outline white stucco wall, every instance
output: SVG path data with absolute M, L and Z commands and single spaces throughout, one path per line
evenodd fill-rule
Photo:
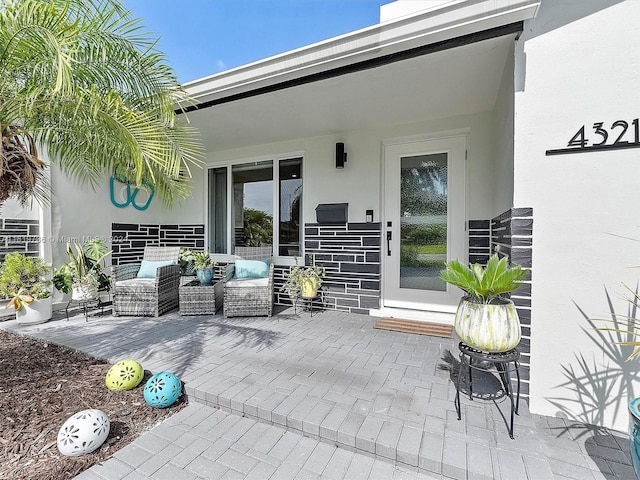
M 612 307 L 619 315 L 628 313 L 621 283 L 634 287 L 640 278 L 640 270 L 631 267 L 640 265 L 640 233 L 637 207 L 640 200 L 640 150 L 632 149 L 545 156 L 546 149 L 564 148 L 583 124 L 591 143 L 600 141 L 591 126 L 601 121 L 608 130 L 615 120 L 632 121 L 640 116 L 640 49 L 640 31 L 637 20 L 640 16 L 640 1 L 571 0 L 555 1 L 544 0 L 537 18 L 526 23 L 524 32 L 517 45 L 515 109 L 515 205 L 534 207 L 531 363 L 531 411 L 542 414 L 563 415 L 624 430 L 628 427 L 627 395 L 640 394 L 640 384 L 629 382 L 628 377 L 637 377 L 638 361 L 624 363 L 628 350 L 611 359 L 604 352 L 608 344 L 600 340 L 584 317 L 606 317 L 610 310 L 607 297 L 609 292 Z M 625 139 L 634 140 L 630 131 Z M 579 395 L 577 385 L 584 389 Z
M 245 160 L 262 159 L 289 153 L 303 154 L 303 209 L 305 222 L 316 222 L 315 209 L 319 203 L 349 203 L 349 222 L 364 222 L 367 209 L 374 209 L 374 221 L 380 222 L 382 174 L 382 144 L 383 140 L 407 137 L 442 134 L 464 131 L 468 132 L 467 196 L 471 199 L 468 213 L 470 218 L 488 218 L 494 214 L 493 201 L 494 184 L 492 176 L 494 156 L 493 147 L 493 115 L 489 112 L 481 114 L 448 118 L 406 125 L 391 126 L 384 129 L 346 132 L 339 134 L 300 139 L 294 141 L 275 143 L 219 152 L 211 152 L 207 155 L 209 165 Z M 349 158 L 344 169 L 335 169 L 335 142 L 343 142 Z M 194 188 L 205 188 L 205 182 Z M 199 196 L 205 198 L 200 191 Z
M 493 115 L 494 135 L 494 160 L 492 164 L 492 174 L 496 187 L 493 191 L 493 217 L 502 213 L 513 207 L 524 207 L 528 205 L 513 205 L 513 160 L 514 138 L 513 134 L 514 122 L 514 67 L 513 52 L 511 52 L 506 63 Z
M 90 185 L 84 185 L 69 179 L 55 165 L 52 169 L 52 186 L 54 190 L 54 201 L 52 205 L 51 237 L 54 262 L 56 266 L 66 261 L 65 246 L 66 242 L 73 238 L 102 237 L 106 242 L 110 240 L 112 223 L 186 224 L 203 223 L 201 180 L 204 170 L 195 168 L 192 173 L 194 177 L 192 197 L 176 204 L 171 208 L 165 207 L 157 196 L 153 198 L 147 210 L 139 211 L 132 207 L 118 208 L 111 203 L 109 177 L 105 176 L 95 190 Z M 117 197 L 117 201 L 123 201 Z
M 23 207 L 15 199 L 9 199 L 3 203 L 0 208 L 0 217 L 5 218 L 19 219 L 38 220 L 40 213 L 40 206 L 34 202 Z

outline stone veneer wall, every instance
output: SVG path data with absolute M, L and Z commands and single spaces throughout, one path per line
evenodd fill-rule
M 141 262 L 146 244 L 154 246 L 180 246 L 185 248 L 204 249 L 204 225 L 200 224 L 186 225 L 133 224 L 125 223 L 112 223 L 112 265 Z
M 0 263 L 8 253 L 19 252 L 31 256 L 38 256 L 40 252 L 40 246 L 41 240 L 39 222 L 38 220 L 19 219 L 0 218 Z
M 518 349 L 521 355 L 521 364 L 522 394 L 528 397 L 529 391 L 530 346 L 531 330 L 531 284 L 532 280 L 533 212 L 532 208 L 513 208 L 490 220 L 469 220 L 469 262 L 485 264 L 493 251 L 503 255 L 508 255 L 511 262 L 520 265 L 529 271 L 522 286 L 512 293 L 511 297 L 517 309 L 522 329 L 522 338 Z
M 317 264 L 325 268 L 326 276 L 323 282 L 323 308 L 366 314 L 372 309 L 380 309 L 381 279 L 380 251 L 381 247 L 381 223 L 350 223 L 342 225 L 323 225 L 310 223 L 305 225 L 305 251 L 307 255 L 306 264 L 310 263 L 309 256 L 313 255 Z M 290 268 L 280 268 L 275 271 L 276 304 L 290 304 L 289 297 L 278 290 Z

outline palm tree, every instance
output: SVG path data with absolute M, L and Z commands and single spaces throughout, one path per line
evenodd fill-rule
M 192 128 L 176 116 L 175 110 L 188 99 L 175 74 L 155 47 L 155 40 L 142 31 L 139 22 L 116 0 L 0 0 L 0 129 L 2 136 L 0 147 L 0 205 L 10 197 L 16 198 L 23 204 L 31 198 L 46 202 L 45 161 L 38 151 L 45 151 L 49 161 L 55 162 L 65 174 L 76 180 L 95 186 L 105 175 L 114 172 L 139 186 L 144 180 L 154 186 L 158 196 L 167 205 L 189 196 L 190 167 L 200 164 L 203 150 Z

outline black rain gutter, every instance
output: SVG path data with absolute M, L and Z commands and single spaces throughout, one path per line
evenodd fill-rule
M 175 114 L 187 113 L 239 100 L 274 92 L 298 86 L 379 67 L 422 56 L 511 34 L 520 34 L 523 30 L 524 21 L 521 21 L 505 25 L 418 47 L 347 65 L 270 85 L 204 102 L 175 110 Z

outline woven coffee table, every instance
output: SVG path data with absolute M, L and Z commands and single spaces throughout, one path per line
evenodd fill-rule
M 223 300 L 223 284 L 220 280 L 211 285 L 201 285 L 198 280 L 193 280 L 179 287 L 179 310 L 181 315 L 194 315 L 215 314 L 218 309 L 222 306 Z

